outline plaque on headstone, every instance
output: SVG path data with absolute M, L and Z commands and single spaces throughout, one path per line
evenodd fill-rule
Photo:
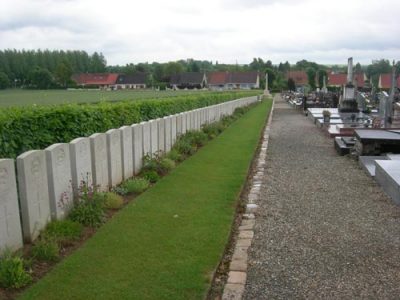
M 67 215 L 73 204 L 72 174 L 71 169 L 71 164 L 69 148 L 69 144 L 65 143 L 61 143 L 57 144 L 53 144 L 45 149 L 47 170 L 48 175 L 49 193 L 51 215 L 53 220 L 57 220 L 64 219 Z
M 106 132 L 107 140 L 108 167 L 109 173 L 109 187 L 113 187 L 119 184 L 123 181 L 122 170 L 122 161 L 121 138 L 121 132 L 117 129 L 111 129 Z
M 13 250 L 16 250 L 22 247 L 23 243 L 22 238 L 22 232 L 20 220 L 16 182 L 14 160 L 10 159 L 0 159 L 0 255 L 3 249 L 9 248 Z
M 44 150 L 33 150 L 26 152 L 17 157 L 18 185 L 19 186 L 21 210 L 23 235 L 26 241 L 31 242 L 37 238 L 40 232 L 47 224 L 51 219 L 47 172 L 45 154 Z
M 133 157 L 133 153 L 132 128 L 129 126 L 124 126 L 119 129 L 121 132 L 121 139 L 122 159 L 122 163 L 123 179 L 125 180 L 132 177 L 134 174 Z
M 92 166 L 93 182 L 94 186 L 101 192 L 105 192 L 109 190 L 109 174 L 108 167 L 107 144 L 107 138 L 105 133 L 95 133 L 89 137 L 90 141 L 91 151 Z

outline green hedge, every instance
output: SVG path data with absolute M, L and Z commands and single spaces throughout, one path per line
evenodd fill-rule
M 13 158 L 26 151 L 34 149 L 43 149 L 51 144 L 70 141 L 75 138 L 88 136 L 97 132 L 104 132 L 112 128 L 116 128 L 185 111 L 215 104 L 235 99 L 260 94 L 259 90 L 250 92 L 220 92 L 203 94 L 179 96 L 172 98 L 162 98 L 137 101 L 103 102 L 95 104 L 72 104 L 48 106 L 36 106 L 19 108 L 15 107 L 0 110 L 0 158 Z

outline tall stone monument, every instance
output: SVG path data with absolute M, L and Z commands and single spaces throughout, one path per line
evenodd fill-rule
M 270 93 L 268 87 L 268 74 L 266 71 L 265 78 L 265 82 L 266 80 L 265 85 L 264 95 L 266 96 L 270 96 Z
M 359 112 L 356 98 L 356 89 L 353 83 L 353 58 L 349 58 L 348 60 L 348 64 L 347 83 L 344 87 L 343 92 L 343 94 L 340 100 L 339 109 L 340 112 L 351 113 L 357 113 Z
M 323 86 L 321 92 L 326 94 L 328 91 L 326 84 L 326 76 L 323 76 Z

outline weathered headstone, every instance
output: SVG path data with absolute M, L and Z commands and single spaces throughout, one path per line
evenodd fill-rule
M 181 113 L 179 114 L 181 117 L 181 125 L 182 129 L 181 130 L 181 134 L 184 135 L 187 131 L 186 115 L 185 113 Z
M 25 240 L 31 242 L 37 238 L 40 232 L 47 224 L 51 219 L 48 185 L 46 162 L 45 153 L 43 150 L 33 150 L 26 152 L 17 157 L 18 185 L 19 187 L 23 235 Z
M 150 123 L 148 122 L 144 122 L 140 123 L 142 127 L 143 145 L 143 155 L 151 155 L 151 144 L 150 127 Z
M 133 155 L 134 169 L 134 173 L 135 175 L 139 173 L 142 167 L 143 151 L 143 125 L 142 123 L 140 124 L 134 124 L 131 126 L 132 130 L 133 142 Z
M 108 191 L 109 187 L 109 174 L 108 167 L 107 144 L 107 138 L 105 133 L 95 133 L 89 137 L 90 141 L 91 151 L 92 166 L 93 184 L 98 190 L 103 192 Z
M 178 136 L 182 134 L 182 113 L 178 113 L 180 114 L 177 114 L 176 130 L 176 132 Z
M 158 151 L 160 151 L 160 153 L 164 153 L 166 152 L 165 147 L 165 119 L 163 118 L 161 119 L 157 119 L 158 127 Z
M 172 144 L 171 141 L 171 121 L 172 119 L 169 115 L 168 117 L 164 117 L 165 131 L 164 130 L 165 144 L 165 152 L 169 152 L 171 149 Z
M 78 195 L 83 185 L 89 188 L 93 187 L 91 159 L 90 142 L 89 138 L 76 138 L 70 142 L 69 147 L 70 145 L 71 168 L 72 176 L 72 184 L 74 195 Z
M 123 181 L 122 170 L 122 161 L 121 138 L 121 134 L 120 130 L 116 129 L 111 129 L 106 132 L 107 140 L 108 167 L 109 175 L 109 187 L 113 187 L 119 184 Z
M 158 121 L 156 120 L 151 120 L 149 121 L 150 125 L 150 133 L 151 155 L 153 156 L 158 150 Z
M 18 202 L 17 190 L 15 173 L 14 160 L 10 159 L 0 159 L 0 252 L 6 248 L 14 250 L 21 248 L 23 244 L 22 237 L 22 232 L 20 220 L 20 216 Z
M 176 129 L 177 127 L 177 115 L 172 115 L 171 118 L 171 144 L 174 145 L 176 141 L 177 137 Z
M 53 220 L 57 220 L 64 219 L 67 215 L 73 204 L 72 176 L 71 169 L 71 165 L 69 148 L 69 144 L 65 143 L 61 143 L 57 144 L 53 144 L 45 149 L 47 170 L 48 175 L 49 195 L 51 215 Z
M 191 126 L 191 116 L 190 111 L 188 111 L 184 113 L 184 115 L 186 119 L 186 131 L 190 131 L 192 129 Z
M 121 132 L 121 139 L 122 159 L 122 163 L 123 179 L 125 180 L 132 177 L 134 174 L 133 153 L 132 129 L 131 126 L 124 126 L 119 129 Z

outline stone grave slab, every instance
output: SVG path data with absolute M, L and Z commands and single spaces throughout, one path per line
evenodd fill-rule
M 113 187 L 119 184 L 123 181 L 122 166 L 122 161 L 121 138 L 121 134 L 120 130 L 116 129 L 111 129 L 106 132 L 107 140 L 107 151 L 108 159 L 109 181 L 109 187 Z
M 61 143 L 57 144 L 53 144 L 45 149 L 46 160 L 48 179 L 51 216 L 53 220 L 60 220 L 65 218 L 73 205 L 73 196 L 72 181 L 71 162 L 69 148 L 69 144 L 65 143 Z
M 397 205 L 400 205 L 400 161 L 394 160 L 378 160 L 374 162 L 376 163 L 375 177 L 376 181 L 380 184 L 385 193 L 388 194 Z
M 133 177 L 134 173 L 133 154 L 133 143 L 132 138 L 133 138 L 131 126 L 123 126 L 119 128 L 119 129 L 121 133 L 121 139 L 122 161 L 122 167 L 123 179 L 125 180 L 129 178 Z
M 104 192 L 109 190 L 109 175 L 108 166 L 107 143 L 107 137 L 105 133 L 95 133 L 89 137 L 91 149 L 92 169 L 93 184 L 98 190 Z
M 92 172 L 92 168 L 91 163 L 92 162 L 91 155 L 90 142 L 89 138 L 79 138 L 72 140 L 69 144 L 70 150 L 71 164 L 72 180 L 72 184 L 74 195 L 77 195 L 83 183 L 89 187 L 93 186 Z
M 10 159 L 0 159 L 0 255 L 2 250 L 9 248 L 12 250 L 17 250 L 23 246 L 22 231 L 20 219 L 17 190 L 14 160 Z
M 130 127 L 132 128 L 133 142 L 133 157 L 134 171 L 135 175 L 139 173 L 142 167 L 143 153 L 144 148 L 143 145 L 143 128 L 142 124 L 134 124 Z
M 388 159 L 393 160 L 400 160 L 400 154 L 387 153 L 386 156 Z
M 46 161 L 45 152 L 42 150 L 32 150 L 27 152 L 26 152 L 17 157 L 18 184 L 19 188 L 21 211 L 23 236 L 26 241 L 31 242 L 37 238 L 40 232 L 51 220 L 51 216 L 48 185 Z
M 375 177 L 375 172 L 376 168 L 375 163 L 376 160 L 387 160 L 389 159 L 385 156 L 359 156 L 359 162 L 360 166 L 364 169 L 366 173 L 372 177 Z

